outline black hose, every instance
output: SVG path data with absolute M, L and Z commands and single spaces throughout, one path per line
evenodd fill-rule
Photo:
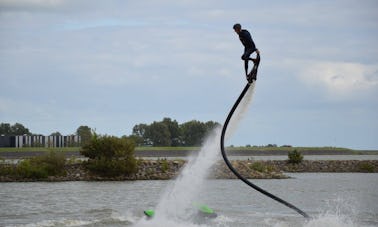
M 236 101 L 228 115 L 226 120 L 223 126 L 220 143 L 221 147 L 221 152 L 224 160 L 229 169 L 241 180 L 248 185 L 254 189 L 267 196 L 292 209 L 294 210 L 306 218 L 310 218 L 310 216 L 303 211 L 293 205 L 278 197 L 268 192 L 254 184 L 237 172 L 237 170 L 235 169 L 227 158 L 224 146 L 224 140 L 227 127 L 232 116 L 237 107 L 250 87 L 251 83 L 247 83 L 240 95 Z

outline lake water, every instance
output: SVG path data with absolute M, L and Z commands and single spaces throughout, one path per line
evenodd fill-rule
M 217 212 L 218 217 L 201 224 L 196 224 L 189 220 L 182 220 L 178 217 L 159 220 L 144 220 L 143 209 L 155 208 L 160 201 L 161 196 L 167 188 L 172 186 L 173 181 L 137 181 L 115 182 L 71 182 L 49 183 L 0 183 L 0 226 L 168 226 L 283 226 L 378 226 L 378 174 L 354 173 L 297 173 L 289 175 L 294 178 L 282 180 L 252 180 L 258 185 L 276 195 L 292 203 L 306 212 L 313 218 L 308 222 L 303 217 L 288 208 L 253 190 L 238 180 L 205 180 L 196 198 L 196 202 L 207 204 Z M 178 207 L 167 207 L 173 211 Z

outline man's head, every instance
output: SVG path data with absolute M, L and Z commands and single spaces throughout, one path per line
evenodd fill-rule
M 234 24 L 233 28 L 235 32 L 239 34 L 241 30 L 241 26 L 238 22 L 237 24 Z

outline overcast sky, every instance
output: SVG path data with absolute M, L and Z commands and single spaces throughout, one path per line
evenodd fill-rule
M 240 58 L 243 48 L 232 27 L 237 22 L 250 31 L 262 57 L 253 103 L 240 126 L 228 143 L 235 145 L 264 145 L 269 144 L 301 146 L 333 146 L 360 149 L 378 149 L 378 1 L 334 1 L 330 0 L 298 1 L 214 1 L 191 0 L 183 1 L 171 0 L 139 1 L 47 0 L 0 0 L 0 122 L 22 123 L 34 133 L 49 134 L 56 131 L 66 134 L 74 133 L 80 125 L 87 125 L 100 133 L 120 136 L 131 134 L 133 126 L 140 123 L 150 123 L 169 117 L 181 123 L 192 120 L 224 122 L 229 110 L 245 84 L 243 64 Z

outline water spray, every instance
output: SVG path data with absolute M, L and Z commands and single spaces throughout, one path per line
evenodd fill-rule
M 227 127 L 235 111 L 245 95 L 250 87 L 256 80 L 250 80 L 246 85 L 236 101 L 233 106 L 227 117 L 222 129 L 220 142 L 221 150 L 222 155 L 225 162 L 228 167 L 234 174 L 236 176 L 245 183 L 254 189 L 280 203 L 294 210 L 306 218 L 311 218 L 308 214 L 303 211 L 290 203 L 274 195 L 254 184 L 244 177 L 233 167 L 231 163 L 227 157 L 224 146 L 224 141 Z M 248 78 L 252 78 L 256 79 L 258 66 L 260 61 L 260 54 L 257 55 L 257 60 L 254 64 L 254 66 Z

